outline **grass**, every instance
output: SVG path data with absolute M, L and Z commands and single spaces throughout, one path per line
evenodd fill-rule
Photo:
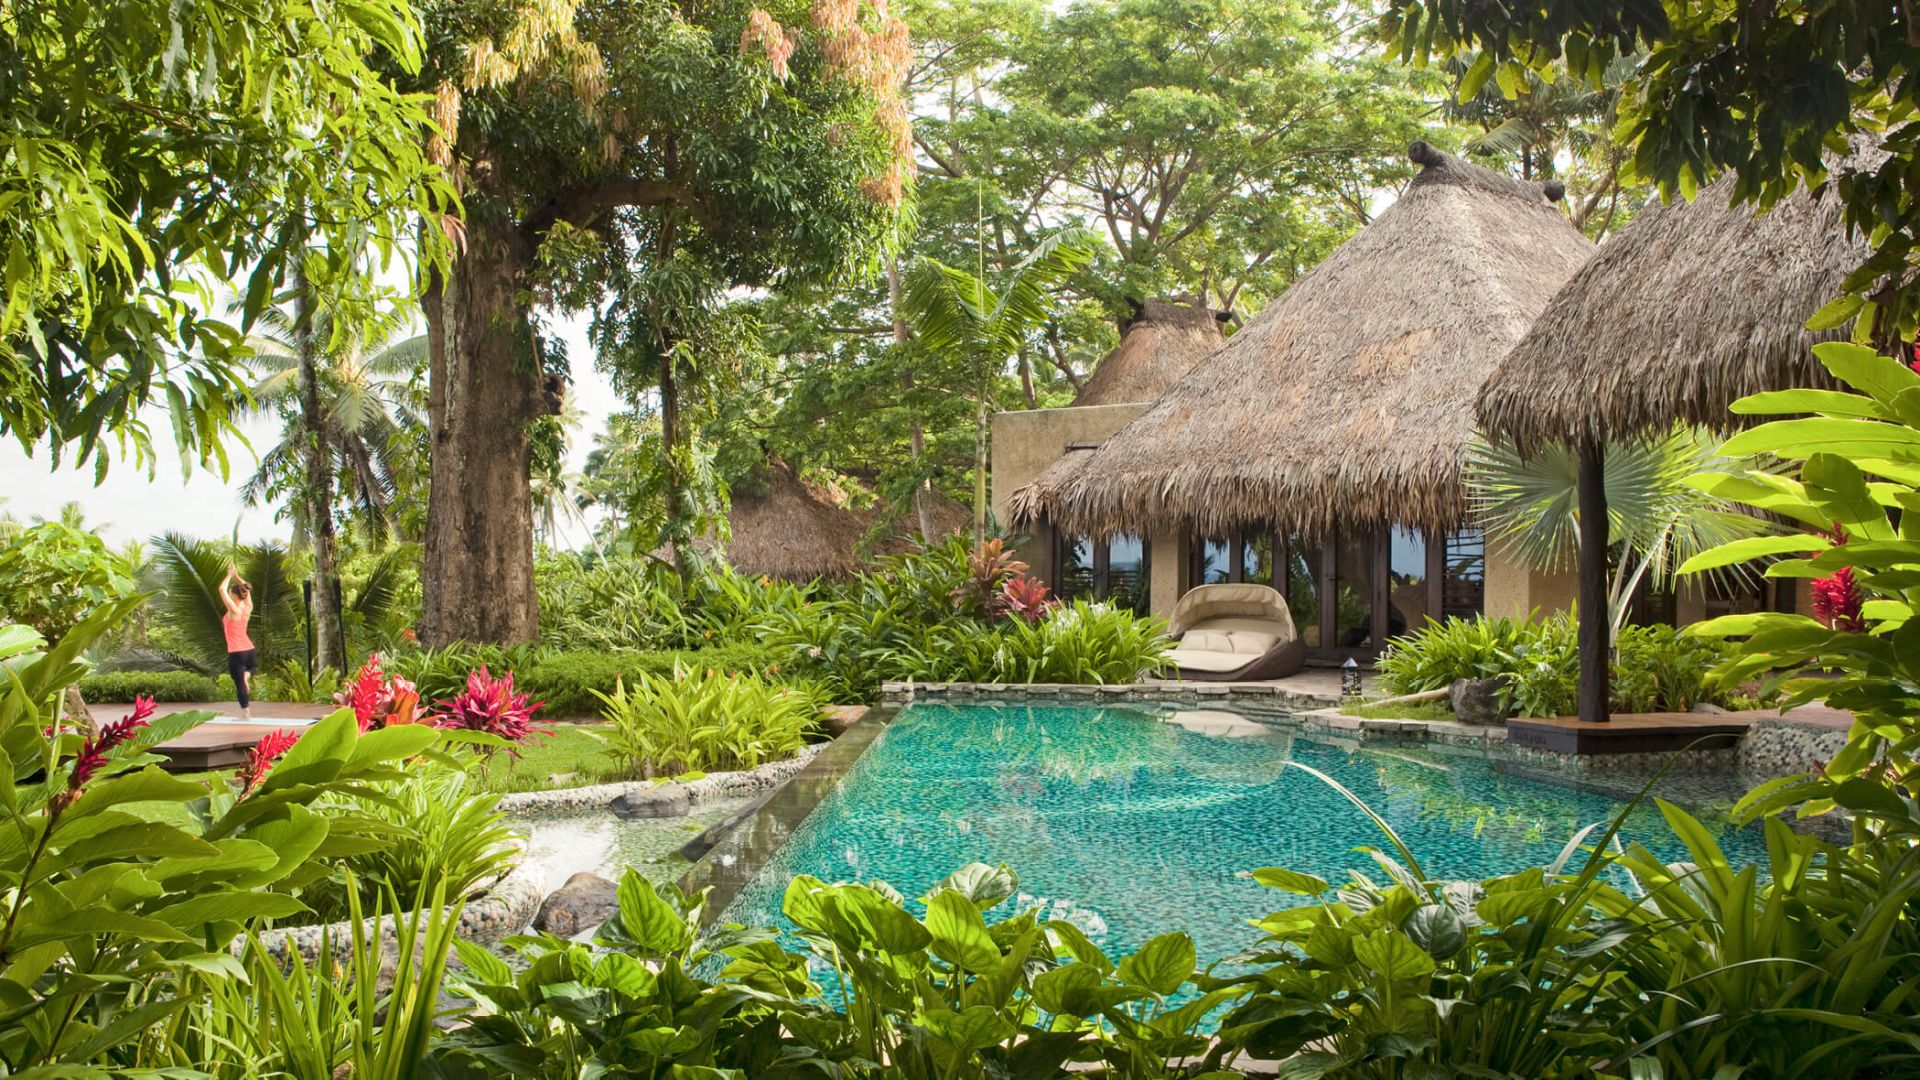
M 606 745 L 599 732 L 606 724 L 553 724 L 553 734 L 531 739 L 521 747 L 518 760 L 498 754 L 483 776 L 485 790 L 503 793 L 585 786 L 624 779 L 618 767 L 606 753 Z M 571 778 L 555 782 L 555 776 Z
M 1343 706 L 1341 712 L 1346 715 L 1370 719 L 1405 719 L 1427 721 L 1453 721 L 1455 717 L 1449 704 L 1444 701 L 1428 701 L 1405 704 L 1385 705 L 1364 704 Z

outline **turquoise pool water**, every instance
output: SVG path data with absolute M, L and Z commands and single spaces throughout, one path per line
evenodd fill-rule
M 910 899 L 967 862 L 1006 863 L 1019 873 L 1022 890 L 1006 910 L 1042 906 L 1046 917 L 1071 920 L 1111 954 L 1130 952 L 1155 934 L 1182 928 L 1194 935 L 1202 963 L 1234 955 L 1258 940 L 1247 920 L 1300 900 L 1248 881 L 1245 872 L 1271 865 L 1313 873 L 1339 884 L 1355 869 L 1383 881 L 1384 875 L 1359 846 L 1389 846 L 1369 821 L 1339 793 L 1287 762 L 1302 762 L 1339 780 L 1387 819 L 1434 877 L 1476 879 L 1547 864 L 1581 827 L 1613 816 L 1623 804 L 1616 797 L 1498 771 L 1489 757 L 1405 747 L 1343 746 L 1213 712 L 1179 714 L 1114 708 L 916 704 L 903 711 L 730 904 L 721 921 L 788 927 L 778 911 L 787 881 L 803 872 L 826 880 L 885 881 Z M 1664 785 L 1665 796 L 1708 813 L 1745 790 L 1735 776 Z M 1622 838 L 1644 844 L 1671 861 L 1686 857 L 1651 810 L 1636 814 Z M 1754 862 L 1765 850 L 1757 831 L 1722 829 L 1721 842 L 1735 862 Z M 1237 727 L 1232 738 L 1205 732 Z

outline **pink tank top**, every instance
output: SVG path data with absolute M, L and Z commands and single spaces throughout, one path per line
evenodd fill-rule
M 230 614 L 222 616 L 222 624 L 228 653 L 243 652 L 253 650 L 254 646 L 247 632 L 247 617 Z

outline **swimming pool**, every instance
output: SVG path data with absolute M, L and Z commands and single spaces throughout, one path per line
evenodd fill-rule
M 1228 712 L 1128 707 L 916 704 L 904 709 L 746 883 L 719 920 L 787 927 L 779 909 L 786 882 L 799 873 L 829 880 L 884 881 L 911 899 L 966 862 L 1005 863 L 1018 873 L 1022 887 L 1005 912 L 1035 907 L 1077 925 L 1111 954 L 1130 952 L 1156 934 L 1180 928 L 1193 935 L 1202 963 L 1237 954 L 1259 938 L 1246 921 L 1304 899 L 1258 886 L 1246 872 L 1276 865 L 1344 883 L 1351 868 L 1382 881 L 1380 868 L 1356 847 L 1389 847 L 1377 829 L 1342 795 L 1288 762 L 1306 764 L 1337 779 L 1390 822 L 1431 876 L 1476 879 L 1547 864 L 1584 825 L 1611 818 L 1625 804 L 1615 796 L 1509 772 L 1499 757 L 1398 745 L 1345 745 Z M 1708 813 L 1745 790 L 1737 777 L 1721 775 L 1662 786 L 1663 795 Z M 1622 835 L 1671 860 L 1685 856 L 1651 809 L 1637 812 Z M 1755 862 L 1765 849 L 1758 831 L 1721 828 L 1720 841 L 1736 864 Z

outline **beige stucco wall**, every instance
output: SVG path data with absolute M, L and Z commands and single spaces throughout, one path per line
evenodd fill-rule
M 1004 525 L 1010 522 L 1009 505 L 1013 493 L 1033 479 L 1066 451 L 1068 444 L 1103 442 L 1150 406 L 1142 403 L 995 413 L 992 418 L 990 437 L 990 504 L 997 520 Z
M 1490 546 L 1487 556 L 1485 588 L 1485 615 L 1491 618 L 1504 617 L 1523 619 L 1537 608 L 1542 616 L 1565 610 L 1578 599 L 1578 579 L 1572 568 L 1549 573 L 1531 570 L 1494 546 Z
M 1170 618 L 1183 588 L 1182 576 L 1186 562 L 1188 538 L 1178 533 L 1154 533 L 1150 539 L 1151 575 L 1150 605 L 1153 614 L 1162 618 Z

